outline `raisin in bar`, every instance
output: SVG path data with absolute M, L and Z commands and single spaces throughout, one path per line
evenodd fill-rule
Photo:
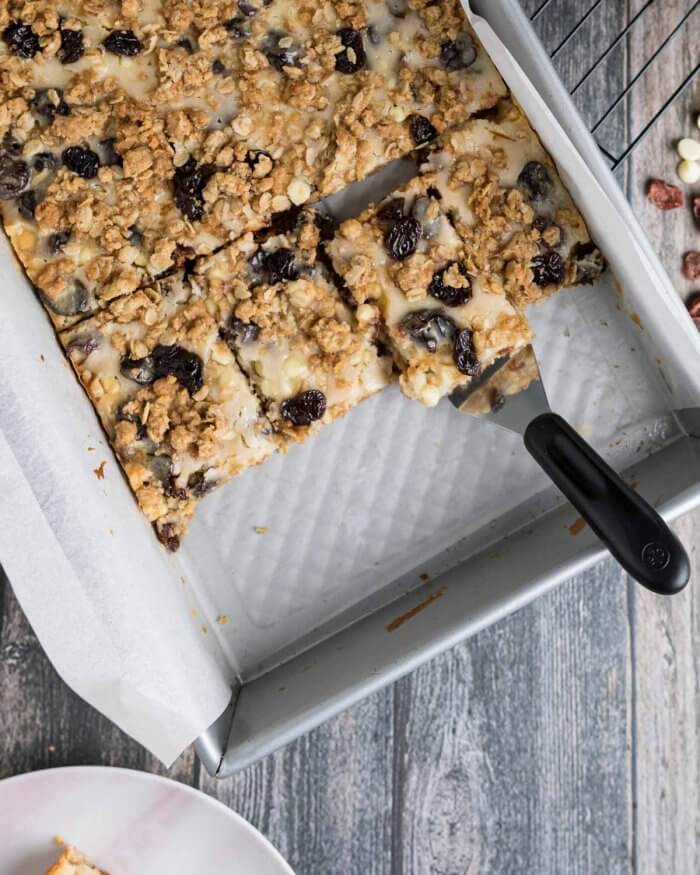
M 332 273 L 318 256 L 323 217 L 308 209 L 287 214 L 284 227 L 273 228 L 266 238 L 258 241 L 248 235 L 219 253 L 201 261 L 196 270 L 210 296 L 231 298 L 231 313 L 221 331 L 262 401 L 272 425 L 289 440 L 302 441 L 324 423 L 329 423 L 389 384 L 393 367 L 389 356 L 380 353 L 375 343 L 378 314 L 372 312 L 364 322 L 358 322 L 334 285 Z
M 466 384 L 499 356 L 516 351 L 529 343 L 532 334 L 525 319 L 509 302 L 501 284 L 470 269 L 462 242 L 445 210 L 439 191 L 417 177 L 377 207 L 343 223 L 327 247 L 334 266 L 350 290 L 357 305 L 358 318 L 379 308 L 401 374 L 400 384 L 404 394 L 431 407 L 457 387 Z
M 114 301 L 97 315 L 62 333 L 60 338 L 104 426 L 143 512 L 156 528 L 159 539 L 170 549 L 176 549 L 199 500 L 208 492 L 240 472 L 265 460 L 279 445 L 229 347 L 219 336 L 221 317 L 215 297 L 204 300 L 198 287 L 175 275 L 155 285 Z
M 421 177 L 441 194 L 443 207 L 449 211 L 464 246 L 470 269 L 502 283 L 511 301 L 520 307 L 542 299 L 565 287 L 594 282 L 605 267 L 604 259 L 591 239 L 584 221 L 559 176 L 555 166 L 519 108 L 509 100 L 497 106 L 493 119 L 472 120 L 457 130 L 447 133 L 421 168 Z

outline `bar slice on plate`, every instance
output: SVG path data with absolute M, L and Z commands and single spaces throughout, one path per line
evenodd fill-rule
M 197 285 L 176 275 L 115 301 L 97 315 L 60 334 L 60 338 L 102 422 L 142 510 L 155 527 L 159 538 L 171 551 L 176 549 L 199 500 L 213 489 L 248 468 L 262 462 L 280 445 L 226 342 L 218 335 L 222 316 L 214 296 L 204 300 Z
M 220 299 L 229 296 L 231 312 L 221 332 L 264 405 L 266 413 L 276 430 L 291 440 L 300 441 L 387 385 L 392 373 L 391 358 L 376 345 L 378 312 L 370 309 L 358 319 L 341 296 L 332 272 L 323 260 L 319 244 L 328 221 L 310 208 L 288 212 L 283 222 L 256 238 L 250 234 L 213 256 L 200 261 L 195 274 L 209 295 Z
M 498 357 L 515 352 L 530 343 L 531 333 L 526 320 L 507 299 L 502 283 L 473 270 L 438 189 L 432 187 L 431 180 L 417 177 L 376 207 L 343 223 L 326 247 L 332 262 L 353 296 L 359 316 L 367 310 L 380 312 L 401 374 L 399 383 L 405 395 L 432 407 L 458 386 L 465 385 Z

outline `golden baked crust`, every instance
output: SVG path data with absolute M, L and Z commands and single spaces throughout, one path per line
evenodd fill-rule
M 107 875 L 103 871 L 96 868 L 81 854 L 74 847 L 67 847 L 62 852 L 55 864 L 47 871 L 46 875 Z

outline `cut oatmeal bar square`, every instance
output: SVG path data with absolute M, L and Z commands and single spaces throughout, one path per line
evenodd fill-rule
M 231 300 L 231 314 L 220 330 L 264 404 L 265 411 L 276 430 L 290 440 L 301 441 L 325 423 L 329 423 L 387 385 L 392 373 L 391 359 L 377 348 L 377 314 L 371 307 L 360 322 L 342 299 L 331 272 L 320 256 L 319 244 L 325 221 L 317 213 L 308 209 L 291 211 L 278 226 L 256 240 L 251 234 L 197 265 L 196 276 L 208 294 Z
M 473 270 L 443 202 L 440 191 L 418 176 L 375 208 L 343 223 L 326 247 L 334 266 L 349 288 L 360 312 L 379 310 L 401 374 L 400 384 L 404 394 L 429 406 L 436 405 L 443 396 L 464 385 L 497 358 L 527 346 L 532 336 L 527 322 L 506 298 L 502 283 Z
M 179 276 L 174 276 L 115 301 L 97 315 L 60 334 L 60 338 L 102 422 L 142 510 L 155 527 L 160 540 L 170 549 L 176 549 L 199 500 L 208 492 L 244 470 L 263 461 L 280 445 L 227 344 L 218 336 L 222 315 L 214 294 L 205 299 L 198 286 Z
M 556 167 L 521 111 L 512 101 L 503 101 L 496 109 L 491 119 L 472 120 L 460 128 L 447 133 L 429 155 L 420 170 L 421 178 L 440 193 L 442 206 L 450 215 L 464 246 L 469 269 L 502 284 L 512 302 L 520 307 L 542 299 L 565 287 L 594 282 L 606 266 L 602 255 L 591 239 L 585 223 L 557 172 Z

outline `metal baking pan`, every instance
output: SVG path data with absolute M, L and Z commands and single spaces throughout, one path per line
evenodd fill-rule
M 579 531 L 574 510 L 536 478 L 517 479 L 523 463 L 515 444 L 502 439 L 499 469 L 489 468 L 496 480 L 495 493 L 512 492 L 509 505 L 474 501 L 474 513 L 459 530 L 448 506 L 458 493 L 459 460 L 451 457 L 449 422 L 441 419 L 437 440 L 449 461 L 449 483 L 440 481 L 439 468 L 421 470 L 426 528 L 443 525 L 441 536 L 422 543 L 421 506 L 408 522 L 401 506 L 402 482 L 397 482 L 398 500 L 385 505 L 396 517 L 388 523 L 404 530 L 404 553 L 390 562 L 377 561 L 376 582 L 366 568 L 354 598 L 335 596 L 334 578 L 343 579 L 347 550 L 323 563 L 316 577 L 328 585 L 310 587 L 319 604 L 290 618 L 282 635 L 276 634 L 273 613 L 265 610 L 275 597 L 290 613 L 297 588 L 279 579 L 279 589 L 249 608 L 248 639 L 242 643 L 243 681 L 236 684 L 229 709 L 196 743 L 197 752 L 208 771 L 222 778 L 280 747 L 373 692 L 407 674 L 422 663 L 515 610 L 602 558 L 605 553 L 588 530 Z M 669 520 L 700 504 L 700 423 L 679 408 L 695 407 L 700 398 L 682 363 L 672 357 L 673 333 L 683 335 L 682 310 L 671 285 L 602 156 L 516 0 L 474 0 L 473 10 L 485 19 L 522 68 L 575 145 L 629 231 L 649 270 L 646 289 L 620 288 L 612 275 L 598 289 L 577 291 L 547 304 L 535 317 L 537 331 L 558 339 L 545 372 L 548 389 L 598 447 Z M 664 339 L 639 329 L 638 296 L 655 297 L 674 311 Z M 606 361 L 592 362 L 585 393 L 572 382 L 572 363 L 593 345 L 604 350 Z M 400 464 L 404 422 L 393 432 L 397 444 L 376 464 Z M 484 480 L 474 479 L 475 461 L 465 459 L 465 489 L 482 490 Z M 381 410 L 370 403 L 358 425 L 371 430 Z M 357 536 L 358 549 L 366 549 L 367 536 L 348 525 L 344 540 Z M 332 492 L 327 466 L 319 465 L 317 484 Z M 362 477 L 372 454 L 357 450 L 358 477 Z M 330 437 L 322 452 L 332 456 L 344 445 Z M 472 434 L 477 445 L 489 426 L 477 424 Z M 368 501 L 383 506 L 384 497 L 369 493 Z M 420 501 L 420 495 L 408 489 L 407 503 Z M 599 244 L 605 251 L 607 241 L 597 234 Z M 331 521 L 342 527 L 342 514 Z M 686 347 L 696 341 L 684 335 Z

